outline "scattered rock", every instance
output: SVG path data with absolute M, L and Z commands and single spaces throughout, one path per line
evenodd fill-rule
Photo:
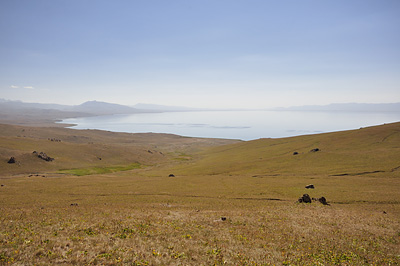
M 52 158 L 45 153 L 43 152 L 37 153 L 39 152 L 34 151 L 33 154 L 34 154 L 39 158 L 41 159 L 49 162 L 54 160 L 54 158 Z
M 387 212 L 385 211 L 383 211 L 383 214 L 387 214 Z M 2 184 L 2 186 L 3 186 L 3 185 Z
M 312 152 L 317 152 L 321 150 L 319 148 L 315 148 L 309 151 Z
M 297 151 L 292 154 L 294 155 L 298 155 L 299 153 Z
M 323 204 L 324 205 L 331 205 L 328 203 L 327 202 L 325 197 L 320 197 L 322 198 L 312 198 L 313 201 L 317 201 Z
M 221 217 L 218 219 L 217 219 L 213 221 L 218 223 L 221 222 L 224 222 L 228 219 L 225 217 Z
M 4 187 L 4 184 L 1 184 L 1 187 Z
M 148 153 L 152 154 L 154 153 L 150 150 L 148 150 Z
M 15 157 L 11 157 L 8 162 L 9 164 L 16 163 Z
M 322 197 L 317 200 L 324 205 L 329 205 L 329 202 L 328 204 L 325 197 Z
M 78 206 L 78 203 L 71 203 L 70 206 Z
M 303 196 L 298 199 L 298 202 L 301 203 L 311 203 L 311 199 L 309 195 L 307 194 L 303 194 Z
M 31 174 L 27 177 L 34 177 L 32 176 L 41 177 L 39 176 L 44 177 L 45 177 L 45 175 L 33 174 Z
M 175 177 L 175 175 L 174 174 L 170 174 L 169 177 Z
M 315 188 L 313 184 L 310 184 L 304 187 L 307 189 L 314 189 Z

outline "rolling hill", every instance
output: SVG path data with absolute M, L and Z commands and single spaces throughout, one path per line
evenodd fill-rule
M 75 130 L 60 128 L 0 125 L 0 210 L 2 214 L 0 221 L 0 264 L 20 264 L 117 265 L 121 264 L 138 265 L 399 265 L 400 169 L 400 122 L 355 130 L 279 139 L 263 139 L 245 142 L 228 140 L 188 138 L 164 134 L 131 134 L 92 130 Z M 325 197 L 329 205 L 324 205 L 316 201 L 308 204 L 298 203 L 297 198 L 306 193 L 314 198 Z M 41 159 L 32 151 L 43 152 L 55 160 L 49 162 Z M 16 163 L 7 163 L 11 156 L 15 157 Z M 304 187 L 313 183 L 314 189 Z
M 201 154 L 201 159 L 192 164 L 176 169 L 184 174 L 240 174 L 263 175 L 279 175 L 283 174 L 300 175 L 323 175 L 327 176 L 363 173 L 384 172 L 390 174 L 396 171 L 400 171 L 400 123 L 394 123 L 348 131 L 275 139 L 262 139 L 213 148 Z M 320 149 L 316 152 L 312 152 L 313 149 Z

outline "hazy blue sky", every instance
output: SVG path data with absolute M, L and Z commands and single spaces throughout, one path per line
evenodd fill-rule
M 142 0 L 110 1 L 88 0 L 0 0 L 0 98 L 47 103 L 78 104 L 90 100 L 104 101 L 132 105 L 138 103 L 148 103 L 205 107 L 264 107 L 351 102 L 400 102 L 400 0 L 333 0 L 329 1 L 315 0 Z

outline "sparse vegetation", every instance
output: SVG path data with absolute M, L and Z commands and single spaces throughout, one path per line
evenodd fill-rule
M 134 163 L 126 166 L 122 166 L 102 167 L 80 168 L 81 169 L 62 169 L 58 172 L 65 174 L 69 174 L 79 176 L 90 175 L 97 174 L 101 174 L 112 173 L 122 171 L 126 171 L 140 168 L 142 166 L 138 163 Z
M 189 143 L 190 139 L 161 135 L 141 135 L 59 129 L 43 129 L 25 128 L 26 139 L 12 135 L 22 128 L 4 125 L 0 140 L 0 182 L 5 186 L 0 187 L 0 264 L 47 265 L 53 264 L 104 265 L 400 265 L 400 167 L 400 123 L 388 125 L 360 130 L 274 140 L 263 140 L 230 144 L 213 140 Z M 36 145 L 57 158 L 51 163 L 23 154 L 30 154 Z M 330 206 L 315 202 L 308 204 L 295 203 L 303 193 L 309 193 L 311 197 L 325 196 Z M 46 134 L 64 140 L 61 142 L 49 142 Z M 15 156 L 17 164 L 6 163 L 10 156 Z M 69 151 L 81 147 L 82 156 Z M 316 187 L 308 191 L 304 186 L 311 183 Z M 321 150 L 316 153 L 308 152 L 317 147 Z M 181 156 L 191 160 L 175 160 Z M 44 173 L 29 177 L 28 173 Z M 9 141 L 19 144 L 14 148 Z M 293 157 L 293 150 L 300 153 Z M 174 172 L 175 178 L 167 177 Z

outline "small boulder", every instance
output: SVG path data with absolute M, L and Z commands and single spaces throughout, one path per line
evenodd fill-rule
M 292 154 L 294 155 L 298 155 L 299 153 L 297 151 Z
M 10 164 L 16 163 L 15 157 L 11 157 L 8 162 Z
M 312 200 L 311 199 L 309 195 L 307 194 L 303 194 L 303 196 L 298 199 L 298 202 L 301 203 L 311 203 Z
M 329 205 L 329 202 L 328 204 L 325 197 L 322 197 L 317 200 L 324 205 Z
M 309 151 L 312 152 L 317 152 L 321 150 L 319 148 L 315 148 Z
M 41 153 L 37 154 L 37 157 L 43 160 L 50 162 L 54 160 L 54 158 L 52 158 L 45 153 L 43 152 L 39 152 Z
M 307 189 L 314 189 L 315 188 L 313 184 L 310 184 L 304 187 Z
M 175 177 L 175 175 L 174 174 L 170 174 L 169 177 Z

